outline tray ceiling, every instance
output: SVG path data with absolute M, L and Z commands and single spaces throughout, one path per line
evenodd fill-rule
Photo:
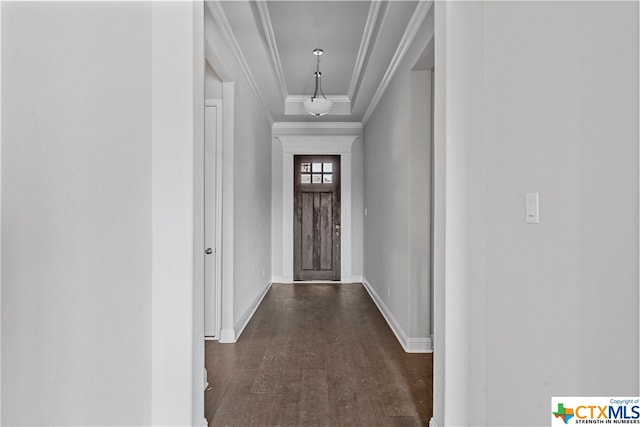
M 365 121 L 384 90 L 392 74 L 421 25 L 425 25 L 424 18 L 432 5 L 431 1 L 252 1 L 207 1 L 207 8 L 215 23 L 225 35 L 262 104 L 275 122 L 292 121 Z M 316 118 L 302 112 L 300 102 L 314 92 L 315 57 L 311 52 L 316 48 L 322 48 L 326 52 L 321 57 L 322 86 L 325 94 L 337 104 L 327 116 Z

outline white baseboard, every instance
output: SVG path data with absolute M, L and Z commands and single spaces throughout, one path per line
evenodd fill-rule
M 219 343 L 235 343 L 236 341 L 235 329 L 231 328 L 222 328 L 220 334 Z
M 407 352 L 412 353 L 429 353 L 433 352 L 432 339 L 430 338 L 407 338 Z
M 362 282 L 364 286 L 398 340 L 406 353 L 432 353 L 432 342 L 431 338 L 413 337 L 409 337 L 383 301 L 365 277 Z
M 240 320 L 236 323 L 235 330 L 235 337 L 236 341 L 237 341 L 245 328 L 255 313 L 255 312 L 260 305 L 265 296 L 272 285 L 272 282 L 269 282 L 266 287 L 260 295 L 253 301 L 251 305 Z
M 433 417 L 432 417 L 429 422 L 429 427 L 438 427 Z
M 351 283 L 363 283 L 364 279 L 363 280 L 363 276 L 359 275 L 355 275 L 351 277 Z
M 363 276 L 357 276 L 343 277 L 340 281 L 328 280 L 317 280 L 299 281 L 295 281 L 291 278 L 280 276 L 272 276 L 272 283 L 283 284 L 313 283 L 337 283 L 342 284 L 363 283 Z

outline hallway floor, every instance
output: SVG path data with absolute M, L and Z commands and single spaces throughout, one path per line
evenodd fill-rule
M 236 344 L 223 344 L 213 341 L 206 341 L 206 366 L 211 386 L 205 394 L 205 415 L 211 426 L 427 426 L 432 414 L 432 354 L 406 354 L 362 285 L 316 284 L 274 284 Z

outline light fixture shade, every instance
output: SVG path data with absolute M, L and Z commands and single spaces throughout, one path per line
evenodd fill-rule
M 317 97 L 313 98 L 307 98 L 303 103 L 303 107 L 308 113 L 317 117 L 327 114 L 333 106 L 333 102 L 325 98 Z

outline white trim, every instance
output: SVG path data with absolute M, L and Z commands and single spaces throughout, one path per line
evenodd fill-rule
M 446 219 L 446 171 L 447 165 L 446 150 L 447 134 L 446 130 L 447 66 L 447 33 L 448 5 L 443 2 L 437 2 L 434 6 L 434 40 L 433 109 L 433 162 L 433 189 L 432 220 L 433 224 L 432 241 L 432 264 L 431 277 L 433 301 L 432 327 L 434 351 L 433 366 L 433 414 L 441 424 L 445 425 L 445 386 L 447 375 L 445 368 L 445 360 L 448 356 L 445 351 L 445 301 L 446 285 L 445 281 Z
M 282 144 L 283 153 L 298 154 L 336 154 L 351 153 L 352 145 L 360 135 L 281 135 L 276 137 Z M 315 150 L 321 150 L 318 152 Z
M 236 324 L 235 329 L 235 336 L 236 342 L 240 336 L 262 302 L 272 285 L 272 282 L 269 282 L 261 294 L 257 296 L 254 300 L 251 305 L 242 317 Z
M 301 281 L 283 282 L 275 282 L 273 283 L 284 284 L 320 284 L 329 284 L 350 285 L 355 283 L 359 283 L 361 282 L 357 282 L 348 280 L 341 280 L 337 281 L 331 280 L 299 280 Z
M 204 368 L 204 381 L 205 379 L 204 387 L 205 392 L 209 386 L 208 378 L 208 374 L 206 368 Z
M 407 339 L 406 333 L 404 331 L 401 327 L 396 319 L 388 308 L 387 308 L 382 299 L 377 293 L 366 278 L 363 283 L 366 290 L 369 294 L 383 316 L 396 337 L 403 348 L 406 352 L 406 347 L 405 343 Z
M 408 50 L 423 21 L 433 4 L 433 1 L 420 1 L 416 6 L 415 10 L 395 53 L 377 89 L 368 106 L 362 119 L 364 125 L 370 118 L 391 81 L 397 69 Z
M 432 342 L 431 338 L 408 337 L 404 330 L 388 308 L 381 297 L 377 293 L 373 287 L 365 277 L 362 283 L 388 324 L 405 352 L 410 353 L 432 353 Z
M 369 45 L 373 35 L 380 8 L 382 2 L 378 0 L 375 0 L 371 2 L 360 46 L 356 59 L 354 70 L 348 91 L 348 97 L 355 103 L 356 94 L 356 89 L 362 76 L 362 71 L 365 60 L 367 56 Z
M 283 135 L 274 137 L 282 143 L 283 190 L 282 195 L 283 208 L 282 212 L 283 218 L 282 239 L 283 249 L 282 268 L 283 282 L 288 283 L 293 282 L 293 159 L 296 154 L 324 154 L 341 155 L 341 277 L 350 278 L 352 265 L 352 167 L 351 152 L 353 143 L 360 135 Z
M 358 122 L 274 122 L 272 126 L 272 130 L 301 129 L 363 129 L 362 123 Z
M 406 343 L 406 351 L 409 353 L 432 353 L 433 351 L 432 342 L 432 338 L 414 338 L 408 337 Z
M 0 425 L 2 418 L 2 353 L 0 350 Z M 0 212 L 2 212 L 1 205 L 2 196 L 1 187 L 2 189 L 1 180 L 1 173 L 2 169 L 1 164 L 2 154 L 1 156 L 2 151 L 1 124 L 2 120 L 0 120 Z M 2 35 L 2 13 L 3 5 L 0 0 L 0 58 L 2 57 L 1 53 L 2 49 L 1 50 L 2 42 L 1 43 Z M 2 275 L 1 260 L 2 246 L 0 243 L 0 308 L 1 306 L 1 298 L 2 281 L 1 279 Z M 2 343 L 2 322 L 1 307 L 0 310 L 0 343 Z M 2 68 L 0 65 L 0 98 L 1 100 L 2 86 L 2 77 Z M 0 104 L 0 118 L 2 117 L 1 110 L 1 101 Z M 2 222 L 0 214 L 0 226 Z M 0 242 L 2 241 L 0 231 Z M 0 228 L 1 231 L 1 225 Z
M 193 411 L 196 405 L 193 392 L 203 384 L 200 367 L 194 370 L 194 201 L 194 146 L 203 143 L 196 140 L 195 129 L 194 93 L 197 71 L 194 66 L 196 47 L 194 38 L 198 29 L 193 4 L 176 2 L 154 2 L 151 7 L 151 118 L 151 231 L 152 235 L 151 272 L 151 352 L 150 369 L 151 383 L 150 416 L 152 425 L 187 425 L 193 423 Z
M 222 343 L 235 343 L 238 339 L 253 316 L 272 285 L 272 282 L 269 282 L 265 289 L 262 292 L 252 303 L 241 319 L 236 324 L 233 328 L 226 328 L 221 330 L 219 342 Z
M 193 151 L 194 157 L 192 161 L 193 202 L 192 213 L 192 253 L 193 277 L 191 301 L 192 333 L 192 395 L 191 418 L 194 422 L 204 415 L 205 404 L 203 384 L 207 383 L 205 365 L 205 344 L 203 339 L 204 333 L 204 237 L 204 182 L 205 112 L 204 101 L 205 97 L 204 22 L 204 2 L 195 0 L 192 4 L 192 42 L 193 46 L 192 59 L 192 73 L 193 77 L 192 90 L 192 100 L 193 116 L 191 125 L 193 129 Z M 198 184 L 195 179 L 202 179 Z
M 266 1 L 257 1 L 255 2 L 262 25 L 272 62 L 274 66 L 279 85 L 280 92 L 284 101 L 286 99 L 288 94 L 283 70 L 271 21 Z
M 222 328 L 220 334 L 219 344 L 220 343 L 234 343 L 236 342 L 235 329 L 233 328 Z
M 2 343 L 2 324 L 1 297 L 2 281 L 1 279 L 2 275 L 1 260 L 2 246 L 0 243 L 0 343 Z M 2 158 L 2 137 L 1 126 L 2 120 L 0 120 L 0 212 L 2 212 L 1 208 L 2 204 L 1 178 L 2 164 L 1 160 Z M 0 350 L 0 425 L 2 422 L 2 359 L 2 353 Z M 1 59 L 2 43 L 1 41 L 2 37 L 2 13 L 3 5 L 0 0 L 0 57 Z M 0 65 L 0 100 L 1 100 L 2 86 L 2 68 Z M 0 103 L 0 118 L 2 117 L 1 110 L 1 102 Z M 0 226 L 2 223 L 2 218 L 0 214 Z M 0 231 L 0 242 L 2 241 Z
M 215 245 L 216 293 L 216 299 L 217 303 L 216 310 L 216 338 L 220 338 L 220 331 L 222 323 L 222 262 L 223 232 L 222 224 L 223 214 L 223 210 L 222 206 L 223 202 L 223 169 L 222 155 L 223 145 L 223 127 L 228 124 L 223 122 L 224 100 L 219 100 L 220 104 L 218 111 L 218 119 L 216 147 L 216 195 L 215 230 L 216 236 Z
M 285 98 L 284 113 L 286 115 L 302 115 L 312 117 L 303 107 L 303 102 L 308 99 L 311 95 L 289 95 Z M 329 115 L 351 115 L 351 99 L 345 95 L 333 95 L 325 97 L 334 103 Z
M 231 26 L 219 1 L 206 1 L 207 6 L 213 18 L 217 22 L 222 33 L 229 44 L 245 76 L 252 91 L 270 122 L 273 123 L 273 119 L 266 103 L 251 72 L 250 68 L 234 35 Z
M 432 417 L 429 422 L 429 427 L 438 427 L 433 417 Z
M 231 76 L 222 62 L 215 53 L 214 49 L 211 46 L 208 39 L 206 39 L 206 33 L 205 35 L 205 59 L 208 64 L 215 70 L 215 72 L 221 80 L 223 82 L 232 81 Z M 205 14 L 205 26 L 211 25 L 206 21 L 214 21 L 210 13 Z
M 225 328 L 221 330 L 219 342 L 222 343 L 235 343 L 238 339 L 253 316 L 272 285 L 272 282 L 269 282 L 263 291 L 255 299 L 242 317 L 233 328 Z
M 222 281 L 221 288 L 222 295 L 221 310 L 222 317 L 221 321 L 220 342 L 235 342 L 234 323 L 234 205 L 234 117 L 235 91 L 235 82 L 223 82 L 222 148 L 222 188 L 222 243 L 221 252 L 224 251 L 225 255 L 222 259 L 221 266 Z M 230 335 L 234 341 L 226 341 Z
M 209 336 L 205 335 L 205 339 L 218 339 L 220 335 L 222 312 L 221 296 L 222 270 L 222 214 L 222 143 L 223 135 L 222 131 L 223 125 L 222 117 L 223 103 L 222 99 L 205 99 L 205 107 L 216 107 L 216 140 L 215 144 L 216 172 L 215 204 L 216 204 L 214 224 L 215 230 L 214 254 L 215 260 L 215 282 L 214 286 L 215 292 L 215 316 L 216 314 L 214 336 Z
M 283 145 L 282 160 L 282 168 L 283 172 L 282 181 L 282 251 L 282 282 L 287 283 L 293 282 L 293 271 L 294 267 L 293 258 L 293 212 L 294 208 L 293 199 L 293 158 L 294 154 L 285 152 Z

